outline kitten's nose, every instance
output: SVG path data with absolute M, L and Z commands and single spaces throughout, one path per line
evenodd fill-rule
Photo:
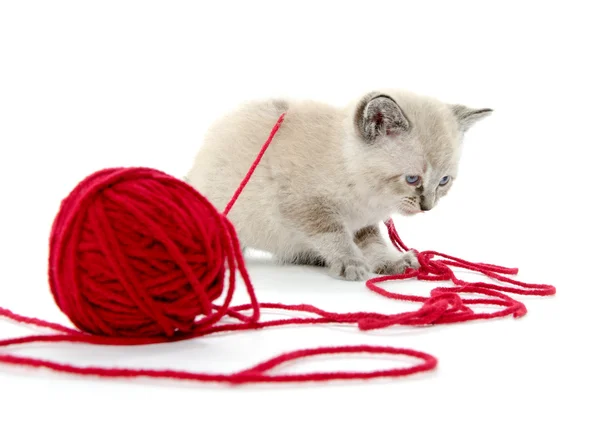
M 428 211 L 432 209 L 433 205 L 433 201 L 432 198 L 421 195 L 419 202 L 420 208 L 422 212 Z

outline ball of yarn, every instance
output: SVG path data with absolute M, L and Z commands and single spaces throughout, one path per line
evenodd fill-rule
M 172 336 L 180 332 L 190 332 L 198 325 L 197 320 L 213 314 L 213 301 L 223 293 L 227 262 L 231 263 L 231 238 L 227 221 L 207 199 L 186 183 L 163 172 L 148 168 L 111 168 L 99 171 L 82 180 L 62 202 L 51 230 L 49 260 L 49 277 L 52 294 L 61 311 L 81 330 L 98 335 L 135 337 Z

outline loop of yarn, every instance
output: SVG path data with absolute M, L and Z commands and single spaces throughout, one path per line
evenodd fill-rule
M 392 243 L 400 252 L 415 251 L 421 267 L 402 274 L 372 278 L 365 285 L 383 297 L 421 304 L 415 311 L 391 314 L 369 312 L 333 313 L 306 304 L 294 305 L 259 302 L 246 269 L 234 227 L 226 217 L 243 190 L 284 120 L 285 113 L 278 120 L 249 170 L 222 214 L 209 201 L 186 183 L 163 172 L 149 168 L 108 168 L 92 174 L 79 183 L 62 202 L 50 234 L 49 277 L 50 289 L 57 305 L 78 329 L 16 314 L 0 306 L 0 316 L 22 323 L 55 331 L 51 333 L 0 340 L 0 348 L 43 342 L 63 342 L 102 345 L 135 345 L 182 340 L 227 331 L 251 330 L 285 325 L 354 324 L 362 331 L 397 326 L 425 326 L 508 316 L 521 317 L 527 313 L 526 306 L 506 293 L 545 296 L 555 294 L 555 286 L 530 284 L 506 277 L 518 273 L 517 269 L 468 261 L 436 252 L 411 250 L 402 242 L 391 219 L 385 223 Z M 0 363 L 47 368 L 58 372 L 107 377 L 147 377 L 230 383 L 291 382 L 397 377 L 432 370 L 437 366 L 437 359 L 427 353 L 402 348 L 359 345 L 352 346 L 312 348 L 285 353 L 245 370 L 228 374 L 193 373 L 185 371 L 90 367 L 83 367 L 9 354 L 0 354 Z M 413 366 L 362 372 L 317 372 L 302 374 L 274 374 L 269 372 L 286 362 L 317 355 L 349 353 L 387 354 L 407 356 L 419 360 Z M 428 297 L 396 293 L 384 289 L 380 283 L 407 279 L 451 282 L 453 286 L 433 288 Z M 231 307 L 237 272 L 243 279 L 250 303 Z M 277 309 L 311 316 L 260 321 L 260 309 Z M 482 274 L 498 283 L 470 282 L 456 278 L 452 266 Z M 499 306 L 496 312 L 475 312 L 471 305 Z M 219 323 L 226 317 L 232 322 Z M 466 299 L 465 294 L 479 296 Z M 214 303 L 222 297 L 223 303 Z

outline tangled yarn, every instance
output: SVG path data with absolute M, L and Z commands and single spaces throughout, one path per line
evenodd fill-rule
M 80 182 L 63 201 L 52 226 L 48 269 L 50 289 L 57 305 L 77 329 L 23 316 L 0 307 L 0 315 L 18 322 L 53 330 L 53 333 L 0 340 L 0 349 L 36 342 L 68 342 L 101 345 L 131 345 L 175 341 L 226 331 L 259 329 L 284 325 L 329 324 L 353 324 L 363 331 L 398 325 L 430 325 L 508 316 L 520 317 L 526 313 L 525 305 L 506 294 L 550 295 L 556 293 L 553 286 L 520 282 L 506 276 L 518 273 L 517 269 L 467 261 L 436 252 L 410 250 L 401 240 L 391 220 L 386 222 L 390 238 L 399 251 L 416 251 L 421 267 L 401 274 L 370 279 L 366 284 L 369 289 L 387 298 L 410 301 L 421 305 L 414 311 L 392 314 L 368 312 L 333 313 L 308 305 L 292 305 L 259 302 L 246 268 L 235 230 L 227 216 L 283 122 L 285 113 L 278 120 L 254 162 L 222 214 L 207 199 L 186 183 L 161 171 L 149 168 L 109 168 L 95 172 Z M 394 347 L 358 345 L 307 349 L 289 352 L 239 372 L 227 374 L 194 373 L 185 371 L 90 367 L 82 367 L 5 353 L 0 355 L 0 363 L 47 368 L 60 372 L 110 377 L 129 377 L 142 376 L 231 383 L 319 381 L 403 376 L 434 369 L 438 363 L 436 358 L 424 352 Z M 271 370 L 283 363 L 316 355 L 349 353 L 391 354 L 414 357 L 419 362 L 408 367 L 362 372 L 319 372 L 300 374 L 272 374 Z M 414 296 L 389 292 L 381 286 L 382 281 L 413 279 L 428 281 L 451 281 L 453 286 L 433 288 L 428 296 Z M 493 279 L 497 283 L 469 282 L 456 278 L 451 266 L 474 271 Z M 284 310 L 308 316 L 260 321 L 260 311 L 267 308 Z M 248 304 L 231 306 L 239 272 L 249 298 Z M 477 312 L 470 306 L 483 304 L 500 307 L 496 312 Z M 481 297 L 464 298 L 461 294 L 473 294 Z
M 50 287 L 57 305 L 78 328 L 92 334 L 136 337 L 155 336 L 173 336 L 176 332 L 187 333 L 203 325 L 210 325 L 222 317 L 233 294 L 230 285 L 226 303 L 219 311 L 211 303 L 223 293 L 226 266 L 233 270 L 240 259 L 236 250 L 237 242 L 232 225 L 203 197 L 185 183 L 160 172 L 141 168 L 131 169 L 117 168 L 99 171 L 81 182 L 65 200 L 52 228 L 49 269 Z M 200 315 L 205 315 L 199 322 L 195 319 Z

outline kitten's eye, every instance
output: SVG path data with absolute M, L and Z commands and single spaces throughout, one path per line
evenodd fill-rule
M 443 176 L 445 177 L 441 177 L 443 178 L 441 179 L 439 184 L 442 186 L 446 185 L 449 182 L 450 178 L 449 176 Z
M 419 183 L 421 179 L 420 176 L 414 175 L 407 175 L 406 178 L 407 183 L 411 185 L 415 185 Z

